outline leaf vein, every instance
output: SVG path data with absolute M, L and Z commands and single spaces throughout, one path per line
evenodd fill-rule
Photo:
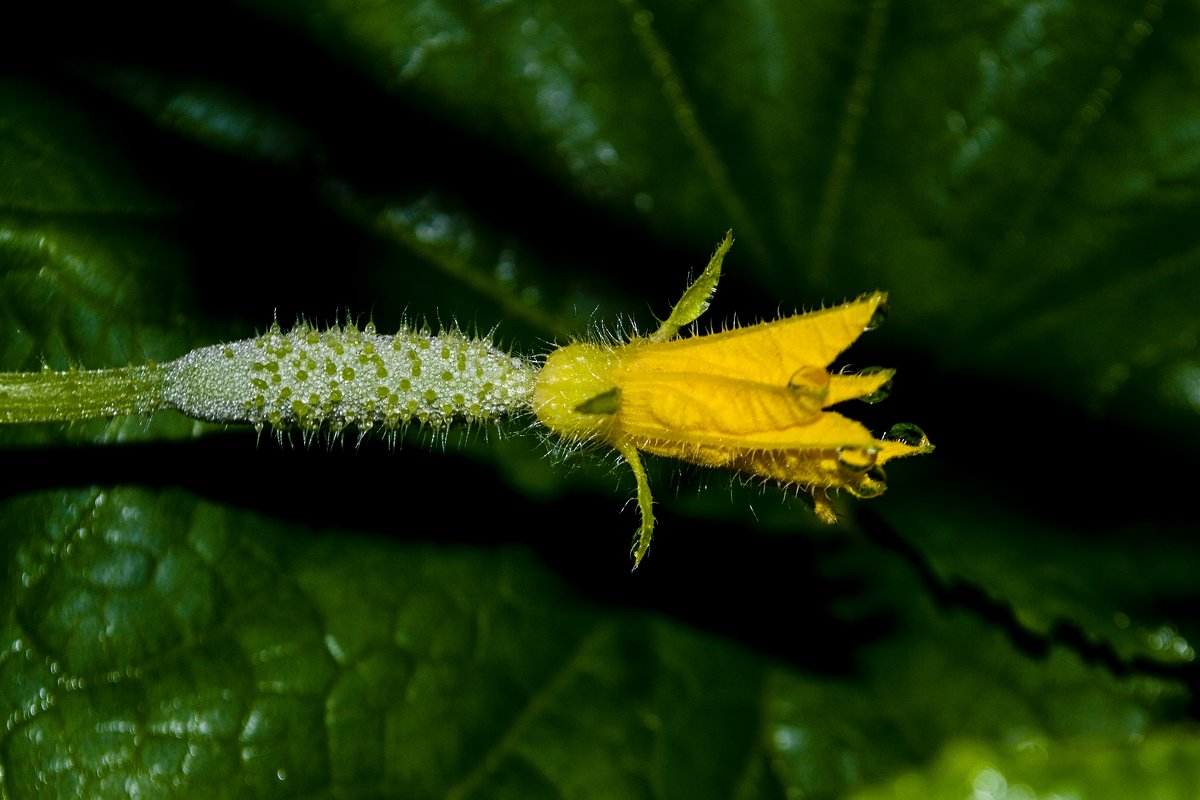
M 601 638 L 611 633 L 614 626 L 611 621 L 599 620 L 580 639 L 576 646 L 563 661 L 561 665 L 539 691 L 532 695 L 497 741 L 461 779 L 446 792 L 446 800 L 461 800 L 481 784 L 485 777 L 499 766 L 502 758 L 514 745 L 518 738 L 578 670 L 584 658 L 594 647 Z

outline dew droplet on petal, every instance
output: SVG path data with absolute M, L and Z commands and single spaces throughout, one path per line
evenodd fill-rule
M 890 310 L 889 304 L 886 298 L 880 300 L 875 309 L 873 314 L 864 327 L 864 331 L 870 331 L 879 328 L 887 318 Z
M 869 404 L 874 404 L 885 400 L 891 393 L 893 387 L 893 383 L 890 379 L 882 384 L 873 392 L 861 396 L 856 399 Z M 867 376 L 886 371 L 885 367 L 875 366 L 870 366 L 860 370 L 856 375 L 863 376 Z
M 877 447 L 842 447 L 837 450 L 838 462 L 842 468 L 851 472 L 864 472 L 875 466 L 879 451 Z
M 851 484 L 846 487 L 849 492 L 860 499 L 870 499 L 880 496 L 887 490 L 887 477 L 882 467 L 875 465 L 862 474 L 860 481 L 855 484 Z
M 788 381 L 788 388 L 800 396 L 818 401 L 824 401 L 828 394 L 831 379 L 827 371 L 822 367 L 814 365 L 805 365 L 793 372 Z
M 892 426 L 882 438 L 888 440 L 897 441 L 915 447 L 924 447 L 930 444 L 928 437 L 920 427 L 911 423 L 899 423 Z

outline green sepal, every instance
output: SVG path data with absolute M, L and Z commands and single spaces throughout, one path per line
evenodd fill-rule
M 702 273 L 688 288 L 673 308 L 669 316 L 655 332 L 648 337 L 652 341 L 669 341 L 677 336 L 679 329 L 697 320 L 709 307 L 720 277 L 723 258 L 733 244 L 732 230 L 729 230 Z

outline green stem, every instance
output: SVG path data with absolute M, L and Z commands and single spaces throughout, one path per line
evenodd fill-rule
M 162 407 L 162 380 L 160 371 L 155 364 L 90 371 L 0 373 L 0 423 L 71 421 L 152 412 Z

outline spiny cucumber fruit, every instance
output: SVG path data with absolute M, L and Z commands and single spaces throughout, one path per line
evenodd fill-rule
M 371 324 L 361 331 L 352 325 L 319 330 L 302 323 L 285 333 L 275 324 L 266 334 L 250 339 L 198 349 L 162 367 L 162 405 L 202 420 L 251 422 L 260 431 L 266 424 L 277 430 L 340 430 L 351 425 L 365 431 L 379 424 L 394 429 L 413 422 L 438 429 L 454 422 L 486 422 L 528 407 L 536 374 L 533 365 L 496 347 L 488 338 L 471 338 L 455 329 L 436 334 L 404 327 L 394 335 L 378 334 Z

